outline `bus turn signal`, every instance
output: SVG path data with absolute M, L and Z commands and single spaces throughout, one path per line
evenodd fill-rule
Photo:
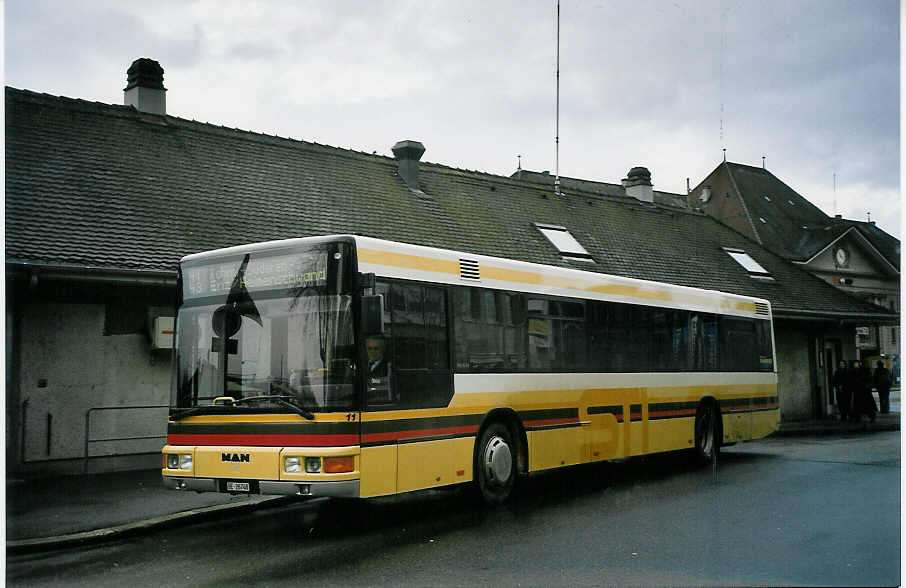
M 344 456 L 340 457 L 325 457 L 323 463 L 325 473 L 337 473 L 350 472 L 354 471 L 354 456 Z

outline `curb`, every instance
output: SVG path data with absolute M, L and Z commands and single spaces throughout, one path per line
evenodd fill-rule
M 797 425 L 793 424 L 785 428 L 783 426 L 772 434 L 771 437 L 801 436 L 814 435 L 828 435 L 858 433 L 868 433 L 897 431 L 901 430 L 900 422 L 880 423 L 860 423 L 846 424 L 830 422 L 826 424 L 809 424 Z
M 224 504 L 194 509 L 111 527 L 51 537 L 6 541 L 6 554 L 22 554 L 66 548 L 115 540 L 123 537 L 136 535 L 167 527 L 174 526 L 198 520 L 226 511 L 242 512 L 274 507 L 296 501 L 295 497 L 285 496 L 262 498 L 260 501 L 235 504 Z

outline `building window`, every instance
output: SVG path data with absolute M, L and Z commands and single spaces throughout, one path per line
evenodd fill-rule
M 535 226 L 557 249 L 564 259 L 594 263 L 594 259 L 587 251 L 571 234 L 565 227 L 553 225 L 548 225 L 536 223 Z
M 770 273 L 743 250 L 740 249 L 724 248 L 725 252 L 751 275 L 755 277 L 770 277 Z

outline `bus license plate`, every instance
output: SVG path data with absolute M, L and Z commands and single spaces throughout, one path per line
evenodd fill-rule
M 226 481 L 226 491 L 245 492 L 250 492 L 250 486 L 249 482 L 238 482 Z

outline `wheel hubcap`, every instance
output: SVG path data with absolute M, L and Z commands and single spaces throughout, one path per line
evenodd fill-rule
M 489 440 L 485 450 L 484 460 L 485 470 L 489 480 L 498 484 L 504 484 L 509 478 L 512 471 L 512 454 L 509 447 L 503 438 L 495 436 Z

